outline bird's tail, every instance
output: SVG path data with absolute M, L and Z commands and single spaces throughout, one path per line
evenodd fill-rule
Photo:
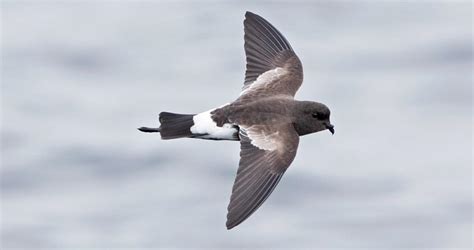
M 145 132 L 160 132 L 162 139 L 174 139 L 179 138 L 192 137 L 193 135 L 190 129 L 194 124 L 193 119 L 194 114 L 179 114 L 167 112 L 161 112 L 159 115 L 159 120 L 162 125 L 158 128 L 153 128 L 143 127 L 139 128 L 140 131 Z

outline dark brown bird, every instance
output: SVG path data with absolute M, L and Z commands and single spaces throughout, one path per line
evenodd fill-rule
M 144 132 L 160 132 L 162 139 L 189 138 L 195 138 L 215 140 L 231 140 L 240 141 L 241 147 L 239 166 L 233 188 L 228 210 L 226 227 L 230 229 L 238 225 L 250 216 L 268 198 L 295 157 L 297 150 L 300 136 L 328 129 L 334 135 L 334 127 L 330 122 L 330 109 L 323 104 L 316 102 L 294 100 L 294 96 L 301 85 L 303 80 L 303 72 L 301 62 L 284 36 L 266 20 L 252 12 L 246 12 L 244 23 L 244 45 L 247 64 L 243 89 L 239 97 L 235 101 L 217 108 L 198 114 L 178 114 L 163 112 L 159 114 L 160 128 L 143 127 L 138 129 Z

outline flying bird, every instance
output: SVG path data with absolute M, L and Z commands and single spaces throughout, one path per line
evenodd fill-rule
M 179 114 L 167 112 L 160 112 L 159 117 L 160 126 L 156 128 L 142 127 L 138 130 L 145 132 L 159 132 L 164 140 L 180 138 L 195 138 L 211 140 L 223 140 L 240 141 L 240 160 L 228 208 L 226 227 L 230 229 L 240 224 L 259 208 L 272 192 L 294 159 L 297 151 L 300 136 L 327 130 L 334 134 L 334 127 L 330 122 L 330 111 L 328 107 L 321 103 L 310 101 L 300 101 L 293 99 L 303 80 L 303 73 L 302 64 L 287 40 L 276 28 L 263 18 L 251 12 L 246 12 L 244 23 L 244 45 L 246 57 L 246 68 L 244 84 L 240 96 L 234 101 L 217 108 L 197 114 Z

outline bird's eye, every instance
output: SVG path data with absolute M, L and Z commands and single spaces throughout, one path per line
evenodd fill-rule
M 313 112 L 312 117 L 315 118 L 319 120 L 324 120 L 328 118 L 328 115 L 321 113 L 314 113 Z

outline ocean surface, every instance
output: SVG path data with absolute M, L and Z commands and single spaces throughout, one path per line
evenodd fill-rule
M 472 248 L 472 202 L 472 2 L 448 3 L 443 1 L 401 2 L 325 2 L 295 1 L 272 2 L 158 1 L 63 1 L 1 1 L 1 248 L 51 249 L 180 248 L 377 248 Z M 239 159 L 239 143 L 186 139 L 162 141 L 158 134 L 141 134 L 136 128 L 142 126 L 158 126 L 158 112 L 198 113 L 234 100 L 239 94 L 244 79 L 243 20 L 246 9 L 262 15 L 285 35 L 304 64 L 305 81 L 295 98 L 322 102 L 330 106 L 336 131 L 334 137 L 327 131 L 302 137 L 297 157 L 272 195 L 254 215 L 233 230 L 225 230 L 226 210 Z

